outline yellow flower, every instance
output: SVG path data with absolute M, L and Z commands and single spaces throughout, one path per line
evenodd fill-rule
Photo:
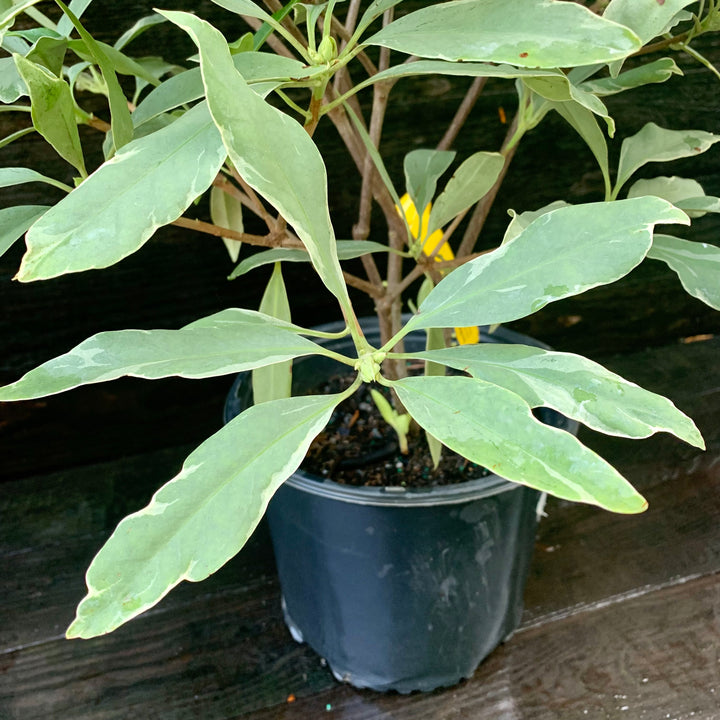
M 409 195 L 405 194 L 400 199 L 402 209 L 398 208 L 398 212 L 404 215 L 412 236 L 417 240 L 424 238 L 427 231 L 431 209 L 431 202 L 426 206 L 420 219 L 416 208 Z M 471 344 L 477 344 L 480 340 L 479 328 L 475 326 L 460 328 L 455 328 L 456 339 L 460 345 Z M 423 253 L 429 257 L 435 253 L 437 247 L 442 242 L 443 234 L 442 229 L 437 229 L 423 240 L 422 249 Z M 439 262 L 454 260 L 454 255 L 449 243 L 444 242 L 435 255 L 435 260 Z

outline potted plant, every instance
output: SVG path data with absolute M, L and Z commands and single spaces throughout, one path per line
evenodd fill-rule
M 0 169 L 3 186 L 41 180 L 67 193 L 52 207 L 22 206 L 2 210 L 0 246 L 4 250 L 24 233 L 27 248 L 16 278 L 23 283 L 109 266 L 137 250 L 162 226 L 173 222 L 224 238 L 233 253 L 244 253 L 232 277 L 271 263 L 274 269 L 259 310 L 233 307 L 175 330 L 101 332 L 0 390 L 2 402 L 32 398 L 127 375 L 153 379 L 173 375 L 195 378 L 251 371 L 254 401 L 191 454 L 179 474 L 160 489 L 146 507 L 123 520 L 87 570 L 88 593 L 66 635 L 85 638 L 107 633 L 156 604 L 179 582 L 204 580 L 241 549 L 275 494 L 298 469 L 308 449 L 341 404 L 366 384 L 402 449 L 409 435 L 423 433 L 435 465 L 452 451 L 491 472 L 491 482 L 529 489 L 512 517 L 526 537 L 538 491 L 628 514 L 645 510 L 646 501 L 616 470 L 566 431 L 534 417 L 541 407 L 602 432 L 636 439 L 665 430 L 700 448 L 704 444 L 694 423 L 667 400 L 618 377 L 588 359 L 525 343 L 496 342 L 495 326 L 527 316 L 550 303 L 620 279 L 648 257 L 668 263 L 689 292 L 718 309 L 718 248 L 656 232 L 656 225 L 688 225 L 692 216 L 720 209 L 694 179 L 673 177 L 628 181 L 646 163 L 692 157 L 720 141 L 720 134 L 650 125 L 621 141 L 618 168 L 612 172 L 607 148 L 616 128 L 603 97 L 667 79 L 680 71 L 671 57 L 645 54 L 648 50 L 685 51 L 708 64 L 690 44 L 697 36 L 720 28 L 717 2 L 613 0 L 596 8 L 551 0 L 455 0 L 405 12 L 399 0 L 308 5 L 267 0 L 268 11 L 248 0 L 215 0 L 223 8 L 246 20 L 252 30 L 227 39 L 209 22 L 186 12 L 161 10 L 137 23 L 111 46 L 93 39 L 80 20 L 88 0 L 56 1 L 63 18 L 55 24 L 30 1 L 14 3 L 0 14 L 1 45 L 10 55 L 2 60 L 2 99 L 13 110 L 30 112 L 34 129 L 75 169 L 74 187 L 21 167 Z M 505 234 L 488 252 L 474 250 L 487 213 L 522 137 L 552 112 L 559 113 L 592 150 L 602 175 L 605 195 L 585 205 L 554 204 L 513 215 Z M 384 117 L 393 85 L 408 76 L 447 75 L 471 78 L 470 89 L 438 148 L 410 151 L 404 159 L 405 193 L 387 171 L 379 148 Z M 449 148 L 488 77 L 514 83 L 519 102 L 506 139 L 498 152 L 479 149 L 458 162 Z M 337 240 L 331 222 L 324 160 L 313 138 L 332 124 L 363 179 L 353 240 Z M 298 327 L 291 320 L 281 263 L 307 262 L 344 318 L 339 329 Z M 166 21 L 188 34 L 199 52 L 187 68 L 124 52 L 135 37 Z M 347 369 L 351 382 L 334 392 L 292 392 L 292 362 L 310 357 Z M 370 686 L 427 689 L 468 675 L 480 657 L 467 666 L 421 680 L 349 678 Z M 81 123 L 105 132 L 103 164 L 89 169 L 78 131 Z M 378 311 L 374 331 L 357 318 L 349 290 L 368 293 Z M 482 565 L 484 516 L 474 507 L 454 513 L 482 543 L 471 554 Z M 80 107 L 81 89 L 107 96 L 109 123 Z M 515 596 L 495 625 L 492 645 L 513 630 L 520 602 Z M 196 199 L 209 192 L 211 223 L 184 216 Z M 508 555 L 508 574 L 523 578 L 526 553 Z M 382 212 L 386 235 L 370 239 L 371 209 Z M 264 223 L 266 233 L 244 232 L 248 212 Z M 360 257 L 365 277 L 343 271 L 342 262 Z M 437 584 L 449 607 L 456 587 Z M 14 26 L 21 15 L 36 21 L 30 30 Z M 373 95 L 367 120 L 358 100 Z M 130 99 L 118 75 L 136 83 Z

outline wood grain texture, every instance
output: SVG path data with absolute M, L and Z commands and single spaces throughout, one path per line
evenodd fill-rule
M 554 623 L 519 632 L 482 664 L 472 679 L 453 689 L 409 696 L 381 695 L 347 688 L 335 689 L 262 711 L 237 715 L 237 720 L 299 720 L 323 717 L 346 720 L 577 720 L 691 718 L 717 719 L 720 712 L 720 669 L 718 665 L 718 644 L 720 640 L 720 577 L 713 575 L 690 583 L 647 594 Z

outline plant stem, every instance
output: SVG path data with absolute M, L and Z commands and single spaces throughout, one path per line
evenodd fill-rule
M 203 221 L 184 217 L 180 217 L 170 224 L 217 237 L 225 237 L 252 245 L 272 248 L 279 247 L 304 249 L 304 246 L 300 240 L 287 233 L 272 233 L 262 236 L 239 232 Z
M 277 31 L 284 35 L 289 43 L 298 50 L 303 57 L 306 57 L 307 40 L 306 38 L 289 16 L 285 16 L 280 23 L 274 22 L 277 26 Z M 264 4 L 273 13 L 279 12 L 283 10 L 283 4 L 278 0 L 263 0 Z
M 688 45 L 684 45 L 682 49 L 689 55 L 712 72 L 720 80 L 720 73 L 716 67 L 706 58 L 704 56 L 693 49 Z
M 442 151 L 448 150 L 452 145 L 468 117 L 474 105 L 482 91 L 488 79 L 487 77 L 479 77 L 474 79 L 470 87 L 464 97 L 444 135 L 436 147 L 437 150 Z
M 354 239 L 365 240 L 369 236 L 372 207 L 372 188 L 375 169 L 370 153 L 366 151 L 363 166 L 358 219 L 352 230 Z M 389 95 L 389 90 L 384 84 L 380 83 L 374 86 L 374 90 L 369 133 L 371 141 L 375 147 L 379 147 L 384 119 Z M 377 287 L 382 287 L 382 280 L 372 255 L 362 256 L 362 262 L 369 280 Z
M 369 296 L 377 299 L 382 297 L 384 293 L 382 286 L 379 287 L 372 283 L 357 277 L 347 272 L 343 271 L 343 275 L 348 285 L 360 290 Z
M 276 88 L 274 92 L 290 108 L 296 112 L 303 117 L 305 121 L 310 120 L 311 114 L 303 109 L 296 103 L 285 93 L 278 88 Z
M 345 33 L 347 33 L 348 39 L 354 31 L 356 26 L 362 0 L 350 0 L 347 13 L 345 18 L 344 29 Z
M 377 73 L 377 68 L 365 52 L 356 48 L 350 53 L 350 57 L 357 57 L 358 61 L 362 64 L 369 76 L 371 76 Z M 332 19 L 332 29 L 343 42 L 341 53 L 346 50 L 351 39 L 351 34 L 346 29 L 344 25 L 335 18 Z
M 111 129 L 111 125 L 103 120 L 91 115 L 87 121 L 87 125 L 91 127 L 104 133 L 108 133 Z

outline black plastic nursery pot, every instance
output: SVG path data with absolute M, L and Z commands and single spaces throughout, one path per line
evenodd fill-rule
M 284 619 L 294 639 L 307 643 L 327 661 L 336 678 L 358 687 L 407 693 L 452 685 L 471 676 L 481 661 L 516 629 L 522 616 L 522 596 L 533 550 L 540 493 L 492 475 L 459 484 L 422 489 L 347 486 L 299 470 L 277 491 L 267 511 L 281 587 Z M 292 380 L 298 391 L 315 387 L 342 365 L 318 356 L 296 360 Z M 225 410 L 226 422 L 251 403 L 249 375 L 239 375 L 228 397 Z M 499 327 L 493 334 L 482 333 L 482 342 L 520 343 L 546 347 L 532 339 Z M 541 409 L 543 421 L 575 433 L 578 426 L 553 410 Z M 368 320 L 363 329 L 371 344 L 379 346 L 378 324 Z M 425 347 L 424 332 L 406 337 L 407 348 Z M 339 352 L 352 353 L 352 340 L 346 339 L 327 343 Z M 320 329 L 334 331 L 342 328 L 330 325 Z

